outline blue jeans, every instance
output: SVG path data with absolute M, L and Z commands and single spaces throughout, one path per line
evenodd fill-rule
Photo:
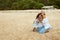
M 50 29 L 50 28 L 45 29 L 45 27 L 43 25 L 42 27 L 38 27 L 38 32 L 42 34 L 46 32 L 46 31 Z

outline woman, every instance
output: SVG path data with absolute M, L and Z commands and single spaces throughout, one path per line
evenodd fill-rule
M 33 24 L 33 28 L 34 26 L 33 31 L 35 31 L 41 33 L 43 33 L 48 32 L 48 31 L 51 27 L 49 23 L 47 17 L 46 19 L 46 15 L 44 11 L 40 11 L 42 12 L 37 14 L 39 15 L 37 15 L 35 20 Z

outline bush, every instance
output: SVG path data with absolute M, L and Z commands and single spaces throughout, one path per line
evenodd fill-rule
M 21 1 L 13 3 L 12 5 L 12 9 L 15 9 L 17 10 L 20 9 L 18 10 L 23 9 L 41 9 L 41 7 L 45 6 L 41 3 L 40 3 L 30 0 L 25 1 L 27 0 L 21 0 Z
M 41 7 L 43 7 L 45 5 L 52 5 L 57 8 L 60 8 L 60 0 L 46 0 L 48 1 L 42 0 L 0 0 L 0 10 L 12 10 L 10 9 L 14 10 L 18 10 L 27 9 L 41 9 Z

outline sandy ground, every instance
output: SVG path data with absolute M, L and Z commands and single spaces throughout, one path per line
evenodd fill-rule
M 49 20 L 50 25 L 51 23 L 52 28 L 49 32 L 44 34 L 40 34 L 36 32 L 32 32 L 33 27 L 32 26 L 34 20 L 36 15 L 37 15 L 38 12 L 40 12 L 40 10 L 25 10 L 11 11 L 13 10 L 9 11 L 10 10 L 6 11 L 0 11 L 0 40 L 60 40 L 60 10 L 45 10 L 47 16 Z

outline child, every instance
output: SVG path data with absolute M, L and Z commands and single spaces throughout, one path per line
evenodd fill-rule
M 42 10 L 40 14 L 39 12 L 33 24 L 33 28 L 34 26 L 33 31 L 35 31 L 41 33 L 43 33 L 48 32 L 48 31 L 51 27 L 49 23 L 47 18 L 46 17 L 45 11 L 44 13 Z

